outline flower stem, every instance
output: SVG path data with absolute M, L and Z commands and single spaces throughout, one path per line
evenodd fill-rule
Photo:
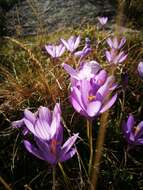
M 56 190 L 56 168 L 57 167 L 53 166 L 53 183 L 52 190 Z
M 91 173 L 92 164 L 93 156 L 93 144 L 92 140 L 93 142 L 92 135 L 92 120 L 87 120 L 87 136 L 89 141 L 90 153 L 89 165 L 88 169 L 89 177 Z
M 101 126 L 100 126 L 97 140 L 97 144 L 96 149 L 94 155 L 95 153 L 95 157 L 94 159 L 92 172 L 91 177 L 91 183 L 90 190 L 96 190 L 96 186 L 98 178 L 98 176 L 100 168 L 100 163 L 102 155 L 104 142 L 105 138 L 106 131 L 107 125 L 108 119 L 107 121 L 109 114 L 109 112 L 105 112 L 101 117 Z
M 70 181 L 68 177 L 64 171 L 63 167 L 62 167 L 61 163 L 58 163 L 60 169 L 63 175 L 66 186 L 66 189 L 68 190 L 68 189 L 72 190 L 72 187 Z

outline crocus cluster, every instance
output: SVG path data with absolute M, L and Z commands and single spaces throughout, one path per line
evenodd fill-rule
M 72 36 L 67 40 L 61 39 L 61 44 L 59 45 L 45 45 L 45 49 L 50 56 L 55 59 L 61 57 L 65 51 L 66 50 L 72 54 L 74 56 L 79 58 L 81 62 L 81 60 L 82 60 L 89 55 L 89 54 L 92 50 L 90 43 L 90 39 L 89 38 L 85 38 L 85 45 L 82 50 L 76 51 L 76 49 L 77 49 L 79 45 L 81 40 L 80 36 Z
M 67 50 L 72 53 L 76 51 L 75 50 L 78 48 L 80 41 L 80 36 L 76 37 L 77 36 L 71 36 L 67 41 L 63 39 L 59 40 L 62 42 L 58 45 L 45 45 L 45 48 L 48 54 L 53 58 L 58 58 L 62 56 L 65 51 L 66 50 Z M 87 51 L 88 50 L 89 52 L 88 48 L 87 50 L 84 51 Z
M 24 112 L 24 117 L 20 120 L 13 123 L 13 126 L 18 127 L 23 127 L 23 130 L 27 131 L 28 134 L 32 134 L 34 137 L 34 143 L 28 140 L 24 140 L 24 144 L 27 150 L 32 154 L 39 158 L 48 162 L 53 165 L 57 164 L 58 162 L 62 162 L 67 160 L 71 158 L 75 155 L 76 151 L 76 148 L 72 148 L 74 144 L 78 137 L 78 134 L 75 134 L 71 137 L 62 145 L 63 141 L 63 127 L 61 121 L 61 111 L 60 106 L 57 102 L 54 109 L 52 113 L 47 107 L 40 107 L 37 112 L 33 114 L 32 112 L 26 109 Z
M 112 38 L 114 39 L 108 38 L 107 41 L 108 46 L 109 44 L 110 50 L 109 52 L 108 49 L 105 53 L 107 61 L 108 61 L 108 63 L 112 65 L 112 64 L 116 65 L 122 63 L 127 58 L 127 54 L 125 54 L 123 50 L 122 52 L 121 49 L 124 45 L 126 41 L 126 39 L 124 37 L 119 41 L 117 37 Z
M 133 145 L 131 146 L 133 147 L 137 145 L 143 145 L 143 121 L 142 121 L 137 125 L 135 125 L 135 121 L 133 116 L 131 115 L 130 114 L 126 122 L 123 123 L 123 131 L 125 138 L 129 145 Z

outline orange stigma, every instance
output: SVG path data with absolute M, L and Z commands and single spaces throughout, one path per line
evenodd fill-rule
M 57 140 L 53 139 L 52 138 L 51 147 L 51 152 L 54 154 L 56 154 L 56 147 L 58 143 Z

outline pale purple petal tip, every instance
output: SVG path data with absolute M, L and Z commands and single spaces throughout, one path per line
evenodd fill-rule
M 106 111 L 110 108 L 112 107 L 115 102 L 117 98 L 117 94 L 115 94 L 102 108 L 100 112 L 101 113 L 105 112 Z
M 88 105 L 87 110 L 87 114 L 90 116 L 88 117 L 93 117 L 97 115 L 99 113 L 101 106 L 101 102 L 100 101 L 96 101 L 94 102 L 90 102 Z

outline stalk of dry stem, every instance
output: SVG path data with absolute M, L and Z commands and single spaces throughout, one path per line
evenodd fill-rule
M 101 125 L 99 129 L 98 139 L 97 140 L 97 144 L 95 152 L 96 153 L 95 156 L 93 166 L 91 177 L 91 184 L 90 189 L 92 190 L 96 190 L 96 186 L 99 172 L 100 168 L 100 161 L 102 156 L 104 141 L 106 132 L 107 124 L 107 123 L 109 112 L 105 112 L 101 117 Z

